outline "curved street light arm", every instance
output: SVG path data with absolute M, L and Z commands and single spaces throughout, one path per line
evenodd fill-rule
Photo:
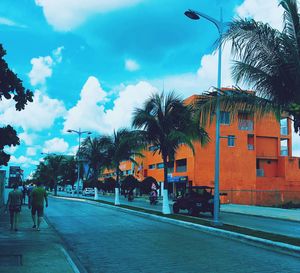
M 192 12 L 198 15 L 199 16 L 204 18 L 208 20 L 214 24 L 217 28 L 219 32 L 220 35 L 222 35 L 223 31 L 224 24 L 223 21 L 216 20 L 216 19 L 204 13 L 198 11 L 190 10 Z M 222 19 L 222 16 L 221 17 Z

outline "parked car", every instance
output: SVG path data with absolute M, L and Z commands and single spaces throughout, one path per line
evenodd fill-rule
M 68 185 L 66 186 L 65 187 L 65 192 L 68 193 L 72 193 L 73 188 L 72 185 Z
M 94 196 L 95 192 L 96 191 L 92 188 L 85 188 L 82 193 L 83 196 Z
M 188 187 L 183 193 L 182 195 L 176 198 L 174 203 L 173 206 L 173 212 L 175 213 L 179 213 L 182 209 L 188 210 L 188 214 L 194 216 L 198 216 L 200 212 L 210 212 L 213 216 L 214 212 L 214 202 L 213 187 L 203 186 L 191 186 L 193 187 Z

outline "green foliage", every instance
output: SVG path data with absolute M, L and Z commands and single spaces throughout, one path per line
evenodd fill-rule
M 149 194 L 151 192 L 151 188 L 152 184 L 155 184 L 157 189 L 161 188 L 160 187 L 155 178 L 154 178 L 150 176 L 148 177 L 146 177 L 143 181 L 139 183 L 139 186 L 141 194 Z
M 131 190 L 137 187 L 138 187 L 139 183 L 139 182 L 133 175 L 129 175 L 125 177 L 121 183 L 121 189 L 124 190 Z
M 33 101 L 33 93 L 29 90 L 24 88 L 21 81 L 18 77 L 13 71 L 9 69 L 8 65 L 3 58 L 6 54 L 6 52 L 0 43 L 0 101 L 3 100 L 3 96 L 6 99 L 12 99 L 16 102 L 15 107 L 17 111 L 23 110 L 26 104 Z M 6 167 L 11 155 L 9 155 L 3 151 L 5 145 L 11 146 L 15 146 L 20 144 L 19 139 L 17 136 L 16 132 L 9 124 L 8 126 L 0 128 L 0 166 L 5 165 Z
M 116 186 L 119 187 L 120 172 L 119 166 L 121 162 L 129 160 L 134 164 L 137 164 L 134 157 L 142 157 L 143 155 L 139 152 L 144 146 L 138 131 L 131 131 L 127 129 L 119 129 L 118 131 L 114 131 L 113 135 L 104 136 L 100 137 L 99 141 L 101 146 L 104 147 L 105 157 L 106 159 L 103 165 L 107 168 L 114 169 L 116 173 Z
M 73 157 L 61 155 L 49 155 L 44 158 L 44 162 L 40 162 L 33 176 L 34 180 L 38 181 L 42 181 L 47 187 L 54 188 L 56 195 L 57 191 L 57 185 L 58 183 L 62 185 L 69 184 L 74 184 L 77 178 L 76 171 L 76 162 Z
M 94 138 L 87 137 L 83 142 L 80 148 L 79 154 L 80 158 L 87 162 L 89 167 L 87 174 L 87 178 L 90 180 L 94 180 L 97 181 L 99 175 L 103 170 L 105 166 L 109 165 L 109 159 L 107 156 L 105 143 L 98 137 Z
M 160 94 L 153 94 L 150 98 L 146 100 L 143 107 L 135 109 L 133 116 L 133 127 L 141 130 L 141 134 L 147 143 L 156 147 L 154 153 L 158 152 L 162 157 L 164 164 L 164 185 L 167 189 L 167 170 L 168 162 L 174 159 L 176 151 L 180 145 L 184 144 L 190 147 L 194 153 L 193 141 L 198 141 L 202 144 L 208 143 L 209 139 L 207 133 L 199 125 L 197 117 L 197 113 L 193 107 L 189 105 L 185 105 L 182 99 L 173 92 L 166 94 L 163 92 Z
M 116 180 L 114 178 L 110 177 L 111 178 L 105 178 L 103 185 L 103 190 L 109 192 L 113 192 L 116 186 Z
M 258 22 L 252 19 L 237 19 L 230 23 L 227 31 L 222 38 L 222 43 L 230 42 L 232 45 L 232 54 L 235 59 L 233 63 L 232 75 L 237 84 L 244 83 L 252 89 L 263 101 L 258 100 L 270 110 L 275 112 L 278 118 L 278 112 L 286 112 L 294 117 L 294 131 L 298 132 L 300 125 L 300 110 L 295 106 L 300 105 L 300 19 L 296 0 L 282 0 L 280 3 L 284 10 L 283 21 L 283 31 L 280 31 L 263 22 Z M 262 107 L 257 107 L 255 111 L 264 114 L 268 112 Z M 247 103 L 256 103 L 256 100 L 245 97 Z M 207 119 L 207 111 L 203 116 Z

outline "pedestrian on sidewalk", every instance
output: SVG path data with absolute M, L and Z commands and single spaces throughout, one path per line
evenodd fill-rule
M 44 212 L 44 202 L 46 203 L 46 207 L 48 207 L 48 202 L 46 190 L 44 188 L 41 182 L 37 182 L 37 187 L 32 190 L 30 197 L 29 210 L 31 207 L 31 211 L 33 222 L 33 228 L 37 228 L 37 231 L 40 231 L 40 224 L 41 224 Z M 36 217 L 36 213 L 37 215 L 37 220 Z
M 10 193 L 9 191 L 8 200 L 6 206 L 6 213 L 9 208 L 10 218 L 10 229 L 13 230 L 18 231 L 18 225 L 19 215 L 21 210 L 22 200 L 22 193 L 19 189 L 18 191 L 18 185 L 17 183 L 13 185 L 13 189 Z

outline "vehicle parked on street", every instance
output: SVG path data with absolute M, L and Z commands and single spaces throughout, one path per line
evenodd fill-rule
M 179 213 L 181 209 L 182 210 L 187 210 L 189 215 L 194 216 L 198 216 L 200 212 L 210 212 L 213 217 L 214 211 L 214 202 L 213 187 L 205 186 L 191 186 L 193 187 L 188 187 L 183 193 L 182 195 L 176 198 L 174 203 L 173 206 L 173 212 L 175 213 Z
M 72 185 L 66 185 L 65 187 L 65 191 L 66 193 L 70 193 L 71 194 L 73 189 Z
M 83 196 L 94 196 L 95 194 L 95 190 L 92 188 L 85 188 L 82 193 Z

